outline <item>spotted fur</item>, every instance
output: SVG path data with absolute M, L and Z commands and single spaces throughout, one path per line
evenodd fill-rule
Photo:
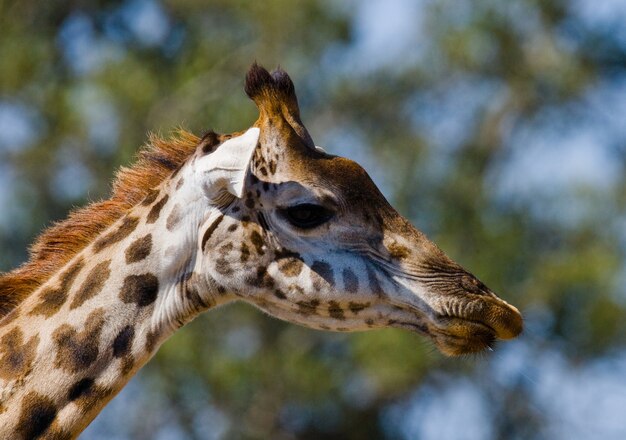
M 111 266 L 111 260 L 107 260 L 99 263 L 88 273 L 86 278 L 76 292 L 74 297 L 70 305 L 70 310 L 75 309 L 83 305 L 88 300 L 94 297 L 100 293 L 111 274 L 110 264 Z
M 76 373 L 84 370 L 91 366 L 98 356 L 99 352 L 99 339 L 105 320 L 105 313 L 102 308 L 98 308 L 89 314 L 85 322 L 83 330 L 79 330 L 68 324 L 64 324 L 54 331 L 52 337 L 55 342 L 57 350 L 55 360 L 55 364 L 57 368 Z
M 148 273 L 137 275 L 130 275 L 125 278 L 119 295 L 121 300 L 125 303 L 134 303 L 140 307 L 144 307 L 153 303 L 156 299 L 158 293 L 159 285 L 158 279 L 154 274 Z
M 60 285 L 55 288 L 45 288 L 39 295 L 40 300 L 36 307 L 31 311 L 31 315 L 44 315 L 47 317 L 54 315 L 65 303 L 68 297 L 69 291 L 78 274 L 84 265 L 84 260 L 79 257 L 62 275 Z
M 147 145 L 138 154 L 138 160 L 132 167 L 123 169 L 118 174 L 113 186 L 113 194 L 108 200 L 95 203 L 74 212 L 66 220 L 55 225 L 44 232 L 33 245 L 29 261 L 18 269 L 0 276 L 0 317 L 4 316 L 58 271 L 80 251 L 89 245 L 105 230 L 116 221 L 122 217 L 134 206 L 142 202 L 153 203 L 149 200 L 155 195 L 154 188 L 171 175 L 172 171 L 179 168 L 195 151 L 201 139 L 188 132 L 180 131 L 173 138 L 165 140 L 153 135 Z
M 73 439 L 172 333 L 206 309 L 237 299 L 252 303 L 276 317 L 318 329 L 346 331 L 398 326 L 429 335 L 441 350 L 451 355 L 483 350 L 497 337 L 510 338 L 522 331 L 518 311 L 497 298 L 486 286 L 446 256 L 391 207 L 363 169 L 352 161 L 327 154 L 315 146 L 301 121 L 294 86 L 284 70 L 270 73 L 255 64 L 248 73 L 245 90 L 261 111 L 253 130 L 227 136 L 209 132 L 201 139 L 184 133 L 168 143 L 152 137 L 152 146 L 142 152 L 136 165 L 119 173 L 111 199 L 82 209 L 41 235 L 27 264 L 0 278 L 0 325 L 0 437 Z M 289 216 L 293 205 L 315 203 L 331 214 L 323 222 L 310 229 Z M 219 169 L 219 179 L 205 178 Z M 223 141 L 241 135 L 226 145 Z
M 149 233 L 141 237 L 136 239 L 125 251 L 125 260 L 127 264 L 135 263 L 143 260 L 150 255 L 152 248 L 152 234 Z
M 23 332 L 19 327 L 15 327 L 0 339 L 0 378 L 7 380 L 11 380 L 15 378 L 22 378 L 31 371 L 32 365 L 35 357 L 35 353 L 39 343 L 39 336 L 35 335 L 26 340 Z

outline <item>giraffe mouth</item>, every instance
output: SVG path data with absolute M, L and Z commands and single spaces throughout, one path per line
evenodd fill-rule
M 414 323 L 409 320 L 393 323 L 395 327 L 407 329 L 427 336 L 444 355 L 455 356 L 480 352 L 492 349 L 497 341 L 511 339 L 519 335 L 524 327 L 521 315 L 517 309 L 494 295 L 487 297 L 483 296 L 466 299 L 457 298 L 447 306 L 443 306 L 444 312 L 433 316 L 425 322 Z
M 508 340 L 516 337 L 523 331 L 523 318 L 518 310 L 496 296 L 483 296 L 469 295 L 470 299 L 456 300 L 451 307 L 447 307 L 447 312 L 437 317 L 430 326 L 429 333 L 434 342 L 443 353 L 451 356 L 482 351 L 486 349 L 491 349 L 497 340 Z

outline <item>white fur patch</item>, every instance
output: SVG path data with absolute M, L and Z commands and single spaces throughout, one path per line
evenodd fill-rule
M 202 158 L 198 165 L 203 175 L 203 182 L 209 198 L 213 199 L 218 196 L 221 191 L 226 190 L 240 199 L 243 194 L 243 188 L 248 169 L 254 152 L 258 143 L 260 132 L 259 128 L 253 127 L 246 131 L 243 135 L 229 139 L 223 143 L 212 153 Z

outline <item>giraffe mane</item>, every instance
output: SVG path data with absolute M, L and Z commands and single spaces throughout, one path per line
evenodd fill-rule
M 214 132 L 207 133 L 202 139 L 180 128 L 168 140 L 150 133 L 148 142 L 139 150 L 135 163 L 128 167 L 121 167 L 115 177 L 110 198 L 95 202 L 71 212 L 66 219 L 55 223 L 41 234 L 30 248 L 29 260 L 14 270 L 0 275 L 0 320 L 50 278 L 108 227 L 123 216 L 128 210 L 139 203 L 157 186 L 183 165 L 186 160 L 204 139 L 218 137 Z

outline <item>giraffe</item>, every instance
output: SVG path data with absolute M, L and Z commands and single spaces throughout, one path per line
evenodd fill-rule
M 450 356 L 483 351 L 497 339 L 514 339 L 523 329 L 521 314 L 451 259 L 391 207 L 362 168 L 348 159 L 331 155 L 315 145 L 301 121 L 294 84 L 281 68 L 271 73 L 254 63 L 246 75 L 245 91 L 259 109 L 259 118 L 249 130 L 223 136 L 212 131 L 200 138 L 184 131 L 168 141 L 153 137 L 132 167 L 120 171 L 114 184 L 111 198 L 85 207 L 44 232 L 32 247 L 30 261 L 0 277 L 0 438 L 75 439 L 106 404 L 154 354 L 168 337 L 202 312 L 235 300 L 246 301 L 277 318 L 321 330 L 354 331 L 391 327 L 411 330 L 429 338 L 441 352 Z

